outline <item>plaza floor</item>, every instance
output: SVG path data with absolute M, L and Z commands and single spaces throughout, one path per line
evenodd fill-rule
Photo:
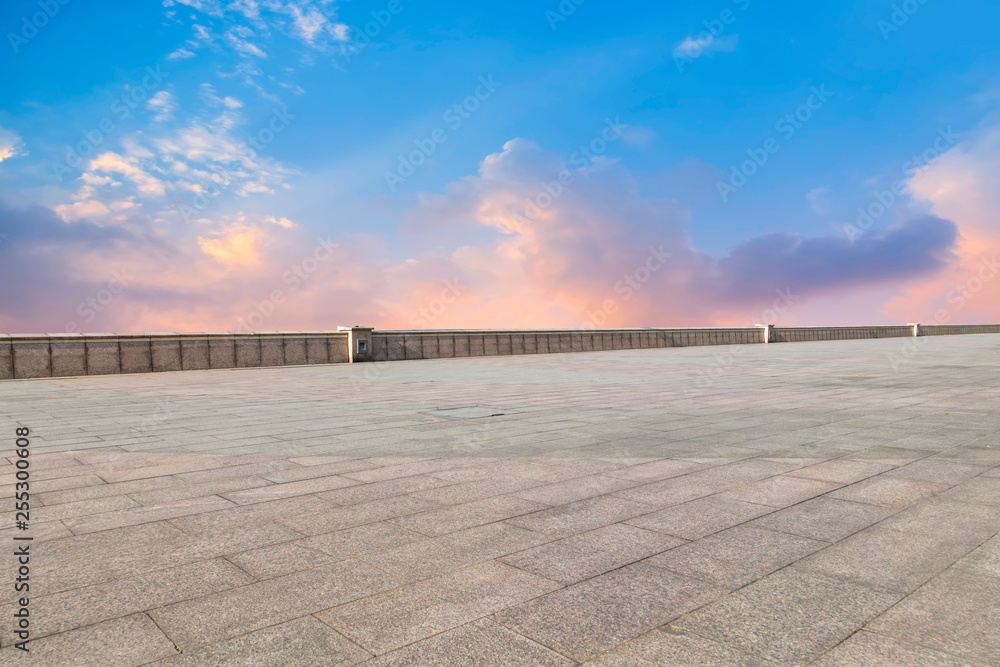
M 6 448 L 0 459 L 0 535 L 7 553 L 15 535 L 31 535 L 31 655 L 12 649 L 14 558 L 4 568 L 0 663 L 42 665 L 476 665 L 998 665 L 1000 654 L 1000 336 L 967 336 L 670 349 L 0 381 L 0 420 Z M 31 520 L 28 532 L 14 526 L 14 429 L 31 428 Z

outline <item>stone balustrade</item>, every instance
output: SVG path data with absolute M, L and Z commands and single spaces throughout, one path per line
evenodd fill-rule
M 0 379 L 7 379 L 320 364 L 356 362 L 559 353 L 713 345 L 723 345 L 989 333 L 1000 333 L 1000 325 L 910 325 L 902 326 L 850 327 L 779 327 L 768 325 L 739 328 L 670 328 L 547 330 L 444 330 L 376 331 L 366 327 L 341 327 L 336 331 L 229 333 L 74 334 L 0 334 Z

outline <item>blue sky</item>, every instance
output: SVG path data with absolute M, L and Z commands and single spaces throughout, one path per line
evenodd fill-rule
M 225 307 L 290 287 L 280 276 L 322 236 L 340 244 L 336 267 L 327 263 L 263 328 L 328 326 L 338 313 L 402 328 L 448 278 L 470 285 L 437 324 L 567 326 L 586 319 L 605 292 L 617 293 L 616 324 L 658 325 L 739 320 L 766 307 L 773 291 L 807 284 L 794 319 L 803 322 L 822 317 L 836 302 L 838 319 L 877 321 L 932 315 L 949 294 L 911 299 L 904 291 L 976 262 L 958 242 L 986 223 L 943 216 L 948 206 L 913 187 L 910 160 L 946 137 L 921 175 L 946 180 L 955 155 L 981 155 L 996 123 L 999 6 L 985 2 L 829 2 L 790 7 L 750 0 L 655 5 L 633 2 L 452 3 L 276 0 L 144 2 L 14 2 L 4 3 L 0 123 L 0 194 L 9 234 L 57 273 L 6 299 L 5 328 L 89 328 L 234 327 L 254 306 Z M 812 238 L 842 263 L 817 285 L 794 274 L 810 265 L 793 256 L 777 281 L 747 291 L 713 283 L 737 264 L 774 263 L 775 234 L 783 259 Z M 592 146 L 571 188 L 526 229 L 482 212 L 505 200 L 513 216 L 552 181 L 581 146 Z M 661 273 L 627 298 L 614 287 L 664 238 L 675 244 L 676 276 Z M 78 305 L 99 290 L 114 266 L 134 268 L 136 282 L 89 323 L 79 322 Z M 858 212 L 896 180 L 907 184 L 885 212 L 859 228 Z M 21 231 L 47 212 L 68 227 L 62 244 L 57 224 L 47 241 Z M 891 228 L 912 219 L 928 231 L 894 247 Z M 30 293 L 65 301 L 57 308 L 14 312 Z M 683 285 L 691 297 L 657 309 L 658 298 Z M 336 306 L 326 320 L 309 315 L 319 302 Z M 758 156 L 744 183 L 731 170 Z M 609 121 L 621 131 L 606 142 L 597 140 Z M 483 175 L 492 154 L 503 174 Z M 242 151 L 249 137 L 257 137 L 253 157 Z M 616 214 L 640 209 L 622 225 Z M 746 262 L 749 248 L 768 249 Z

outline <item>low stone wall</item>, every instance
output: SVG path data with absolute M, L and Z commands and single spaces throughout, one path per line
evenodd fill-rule
M 335 363 L 348 362 L 347 334 L 342 332 L 288 332 L 244 334 L 224 333 L 118 334 L 64 334 L 42 335 L 18 334 L 0 336 L 0 379 L 113 374 Z
M 913 336 L 912 325 L 904 326 L 845 327 L 773 327 L 770 342 L 798 342 L 878 338 L 909 337 Z
M 713 345 L 763 343 L 762 332 L 756 328 L 708 328 L 702 329 L 542 330 L 534 331 L 410 331 L 372 332 L 372 361 L 535 354 Z
M 920 325 L 920 336 L 945 335 L 978 334 L 1000 333 L 1000 324 L 993 324 L 989 325 Z
M 353 361 L 380 361 L 642 349 L 692 346 L 792 342 L 985 333 L 1000 333 L 1000 325 L 909 325 L 873 327 L 784 327 L 762 326 L 747 328 L 442 331 L 375 331 L 362 327 L 345 327 L 338 331 L 249 333 L 75 334 L 22 334 L 0 335 L 0 379 L 12 379 L 129 373 L 343 363 Z M 364 340 L 364 352 L 350 348 Z

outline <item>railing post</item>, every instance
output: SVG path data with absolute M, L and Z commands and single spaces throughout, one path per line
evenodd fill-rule
M 773 334 L 774 324 L 756 324 L 755 327 L 761 329 L 762 335 L 762 342 L 766 344 L 773 342 Z
M 371 361 L 372 357 L 372 334 L 373 328 L 369 327 L 353 326 L 338 326 L 338 331 L 346 331 L 348 334 L 348 343 L 349 359 L 350 363 L 367 361 Z

